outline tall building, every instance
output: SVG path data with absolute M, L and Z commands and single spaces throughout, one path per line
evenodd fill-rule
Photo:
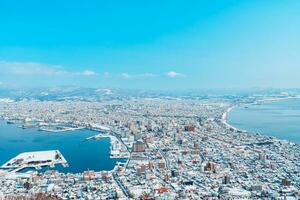
M 158 166 L 160 169 L 164 169 L 166 166 L 165 162 L 160 162 L 159 161 Z
M 204 170 L 207 171 L 214 172 L 215 170 L 215 164 L 210 162 L 208 162 L 205 167 Z
M 259 156 L 259 160 L 264 162 L 265 160 L 266 162 L 267 156 L 267 155 L 263 153 L 260 153 Z
M 87 171 L 83 173 L 83 179 L 84 181 L 88 181 L 93 179 L 97 176 L 96 175 L 94 171 Z
M 171 170 L 171 176 L 173 177 L 177 177 L 178 175 L 178 171 L 175 170 Z
M 135 122 L 130 122 L 128 125 L 129 130 L 131 130 L 131 131 L 135 130 L 136 126 L 135 127 Z
M 106 182 L 108 178 L 108 172 L 102 172 L 101 175 L 101 179 Z
M 287 179 L 282 179 L 282 185 L 287 186 L 291 186 L 291 181 L 290 181 Z
M 229 184 L 230 183 L 230 179 L 229 175 L 226 175 L 224 178 L 223 184 L 224 183 L 225 184 Z
M 195 132 L 195 126 L 191 124 L 187 125 L 186 125 L 184 129 L 186 130 L 184 131 L 191 132 Z
M 138 141 L 134 143 L 133 146 L 133 151 L 136 152 L 145 152 L 145 144 L 142 142 Z

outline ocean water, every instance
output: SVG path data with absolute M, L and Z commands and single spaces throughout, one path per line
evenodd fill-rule
M 250 105 L 247 107 L 243 106 L 234 108 L 228 115 L 228 123 L 240 129 L 246 130 L 252 132 L 258 132 L 265 135 L 272 136 L 292 142 L 300 144 L 300 99 L 290 99 L 288 100 L 266 102 L 262 104 L 258 105 Z
M 78 130 L 70 132 L 56 133 L 43 132 L 36 129 L 23 129 L 19 128 L 14 124 L 8 124 L 4 121 L 0 121 L 0 165 L 1 165 L 20 153 L 31 151 L 54 150 L 60 150 L 60 151 L 68 162 L 69 166 L 70 167 L 64 168 L 60 165 L 54 168 L 62 172 L 71 172 L 73 173 L 82 172 L 89 169 L 97 171 L 104 170 L 112 170 L 114 167 L 117 161 L 125 161 L 122 159 L 110 159 L 110 138 L 105 138 L 98 140 L 84 140 L 88 137 L 97 134 L 97 132 L 86 130 Z

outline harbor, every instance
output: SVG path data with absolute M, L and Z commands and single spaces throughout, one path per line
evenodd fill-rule
M 76 129 L 72 131 L 67 131 L 60 134 L 55 134 L 52 132 L 41 131 L 37 128 L 25 128 L 27 129 L 18 128 L 19 124 L 17 123 L 6 123 L 3 119 L 0 123 L 0 148 L 1 146 L 0 166 L 21 153 L 28 152 L 47 151 L 53 149 L 58 149 L 68 162 L 69 167 L 60 167 L 63 165 L 55 165 L 53 169 L 50 165 L 44 167 L 66 173 L 79 173 L 89 169 L 97 171 L 106 170 L 108 171 L 113 169 L 117 162 L 123 162 L 124 159 L 115 159 L 114 157 L 110 157 L 111 153 L 111 143 L 109 138 L 102 138 L 99 140 L 86 140 L 86 138 L 93 136 L 98 132 L 85 129 Z
M 2 105 L 3 118 L 7 117 L 11 120 L 18 119 L 24 123 L 47 127 L 85 127 L 84 129 L 69 131 L 59 134 L 43 131 L 36 127 L 22 129 L 18 128 L 19 124 L 0 122 L 0 139 L 1 163 L 9 161 L 14 167 L 5 171 L 0 172 L 1 191 L 8 195 L 15 191 L 24 194 L 32 190 L 58 195 L 64 199 L 115 199 L 117 195 L 120 199 L 137 198 L 143 197 L 148 190 L 151 199 L 163 199 L 169 196 L 173 199 L 181 199 L 182 195 L 179 191 L 182 189 L 186 191 L 186 198 L 199 199 L 220 197 L 239 199 L 272 199 L 277 196 L 296 197 L 299 190 L 299 176 L 298 172 L 299 154 L 299 145 L 262 134 L 256 134 L 249 131 L 243 132 L 225 125 L 226 121 L 236 127 L 241 127 L 231 122 L 232 115 L 242 104 L 246 111 L 252 111 L 252 98 L 233 103 L 212 103 L 183 100 L 179 102 L 172 100 L 143 99 L 127 101 L 108 102 L 76 102 L 78 110 L 74 110 L 74 103 L 64 102 L 20 102 L 9 105 Z M 68 162 L 69 167 L 61 167 L 52 161 L 39 159 L 33 162 L 46 162 L 46 167 L 26 165 L 27 161 L 19 160 L 13 157 L 23 152 L 40 152 L 49 149 L 58 149 Z M 296 116 L 297 102 L 289 102 L 286 107 L 282 108 L 283 113 L 294 114 L 288 120 L 294 119 L 293 124 L 296 125 Z M 257 105 L 252 113 L 258 112 L 258 108 L 264 108 L 260 114 L 272 113 L 273 108 L 264 105 Z M 40 115 L 42 109 L 52 110 L 48 115 Z M 33 185 L 31 189 L 23 190 L 29 184 Z M 93 193 L 95 185 L 100 193 Z M 23 181 L 15 176 L 25 176 Z M 250 119 L 263 120 L 257 116 Z M 33 112 L 30 108 L 40 108 Z M 12 178 L 12 183 L 4 181 Z M 21 170 L 18 174 L 12 170 Z M 241 114 L 237 119 L 243 119 Z
M 109 138 L 110 140 L 110 158 L 114 159 L 119 158 L 128 158 L 130 157 L 130 153 L 128 152 L 126 147 L 118 138 L 114 136 L 109 133 L 102 133 L 86 138 L 86 140 L 99 140 L 105 138 Z

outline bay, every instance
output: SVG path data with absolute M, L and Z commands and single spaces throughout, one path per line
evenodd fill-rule
M 24 129 L 18 128 L 16 124 L 8 124 L 4 121 L 0 121 L 0 166 L 17 155 L 24 152 L 52 150 L 60 150 L 60 151 L 68 162 L 69 166 L 70 167 L 64 168 L 58 164 L 55 168 L 61 172 L 79 173 L 88 170 L 93 170 L 97 171 L 106 170 L 112 170 L 118 161 L 125 161 L 122 159 L 110 159 L 110 138 L 105 138 L 98 140 L 84 140 L 88 137 L 97 134 L 97 132 L 83 129 L 84 130 L 68 131 L 70 132 L 53 133 L 41 131 L 35 128 Z
M 300 99 L 288 99 L 290 100 L 285 100 L 265 102 L 261 104 L 256 104 L 244 106 L 240 106 L 233 109 L 228 115 L 228 123 L 235 127 L 239 129 L 246 130 L 252 132 L 258 132 L 265 135 L 269 136 L 273 136 L 277 138 L 287 140 L 291 142 L 300 144 Z

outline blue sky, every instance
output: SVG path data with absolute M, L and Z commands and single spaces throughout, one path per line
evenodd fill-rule
M 300 87 L 300 1 L 296 0 L 219 0 L 196 1 L 160 0 L 143 1 L 137 0 L 99 0 L 95 1 L 57 0 L 30 0 L 26 1 L 0 0 L 0 87 L 28 87 L 70 85 L 89 87 L 107 87 L 149 89 L 183 89 L 206 88 L 237 88 L 270 87 L 282 88 L 291 87 Z

